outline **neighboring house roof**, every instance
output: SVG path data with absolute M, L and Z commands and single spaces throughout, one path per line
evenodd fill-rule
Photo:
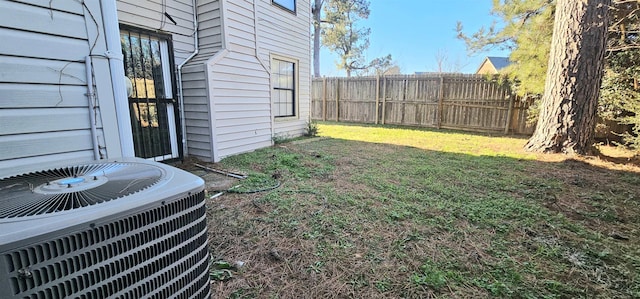
M 394 66 L 384 71 L 383 75 L 396 75 L 401 74 L 401 71 L 399 66 Z
M 502 69 L 510 65 L 511 63 L 508 57 L 486 57 L 477 70 L 475 74 L 495 74 Z

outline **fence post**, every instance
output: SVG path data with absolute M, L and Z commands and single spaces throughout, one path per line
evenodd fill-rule
M 387 99 L 386 92 L 386 83 L 387 81 L 383 74 L 382 79 L 383 77 L 383 88 L 382 97 L 383 95 L 382 104 L 382 115 L 381 122 L 384 126 L 385 123 L 386 113 L 386 97 Z
M 379 91 L 380 81 L 380 77 L 378 74 L 376 77 L 376 84 L 375 95 L 376 99 L 375 110 L 375 124 L 378 124 L 379 120 Z
M 406 105 L 406 101 L 408 89 L 408 78 L 405 77 L 402 82 L 402 86 L 401 105 L 401 119 L 400 124 L 405 124 Z
M 327 82 L 326 77 L 323 77 L 323 99 L 322 97 L 323 103 L 323 115 L 322 117 L 323 121 L 326 121 L 327 111 Z
M 437 113 L 438 117 L 437 122 L 437 128 L 440 129 L 441 127 L 442 120 L 443 106 L 444 83 L 444 78 L 441 74 L 440 77 L 440 84 L 438 94 L 438 108 Z
M 339 122 L 339 107 L 340 89 L 340 78 L 336 78 L 336 90 L 335 109 L 335 121 L 338 122 Z
M 505 130 L 504 131 L 505 135 L 508 134 L 511 124 L 511 120 L 513 111 L 514 101 L 516 96 L 513 93 L 510 97 L 507 115 Z

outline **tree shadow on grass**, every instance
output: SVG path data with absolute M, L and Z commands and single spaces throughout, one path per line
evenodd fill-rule
M 604 161 L 605 161 L 618 165 L 622 166 L 629 165 L 640 168 L 640 156 L 636 155 L 632 156 L 614 156 L 608 155 L 601 153 L 599 153 L 597 157 L 598 158 Z

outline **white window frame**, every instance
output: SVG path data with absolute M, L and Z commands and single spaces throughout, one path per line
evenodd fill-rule
M 296 13 L 296 0 L 272 0 L 272 4 L 279 7 L 292 13 Z
M 276 60 L 293 63 L 294 67 L 293 74 L 294 78 L 293 95 L 293 106 L 294 104 L 293 113 L 295 115 L 289 116 L 278 116 L 275 114 L 276 110 L 276 97 L 278 94 L 274 92 L 276 87 L 275 80 L 275 76 L 273 76 L 273 69 L 271 71 L 271 84 L 270 88 L 271 98 L 271 106 L 273 118 L 276 122 L 283 121 L 294 120 L 298 120 L 300 117 L 299 106 L 300 108 L 299 91 L 299 60 L 293 58 L 275 54 L 270 54 L 270 64 L 272 68 L 273 66 L 273 61 Z

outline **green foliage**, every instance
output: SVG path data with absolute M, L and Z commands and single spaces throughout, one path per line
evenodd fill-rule
M 615 20 L 610 27 L 608 45 L 610 53 L 607 60 L 607 69 L 603 84 L 600 105 L 600 116 L 604 119 L 614 120 L 624 124 L 633 126 L 631 132 L 623 132 L 623 143 L 640 152 L 640 41 L 637 36 L 640 29 L 640 3 L 627 1 L 615 1 Z
M 369 46 L 369 36 L 372 29 L 358 26 L 357 22 L 363 19 L 367 19 L 370 13 L 368 0 L 327 0 L 326 2 L 318 1 L 314 2 L 313 10 L 314 18 L 314 34 L 320 33 L 321 37 L 321 43 L 331 51 L 335 52 L 340 56 L 340 60 L 337 64 L 338 69 L 345 70 L 348 77 L 355 73 L 360 75 L 372 73 L 381 74 L 395 66 L 390 54 L 386 56 L 376 58 L 366 63 L 364 52 Z M 314 39 L 314 48 L 319 46 Z M 320 18 L 322 13 L 324 13 L 324 18 Z
M 636 150 L 640 150 L 640 76 L 640 49 L 631 49 L 612 53 L 609 57 L 605 76 L 603 79 L 599 109 L 598 113 L 602 119 L 607 120 L 617 121 L 623 124 L 633 125 L 631 133 L 627 132 L 623 134 L 623 140 L 626 145 L 630 146 Z
M 482 50 L 497 47 L 511 50 L 510 60 L 512 64 L 501 73 L 513 82 L 514 89 L 519 95 L 534 94 L 543 94 L 545 79 L 553 29 L 553 24 L 555 1 L 545 0 L 520 0 L 504 1 L 494 0 L 492 14 L 499 18 L 505 25 L 501 28 L 497 28 L 495 23 L 488 28 L 484 27 L 471 35 L 464 34 L 461 22 L 457 27 L 458 37 L 464 41 L 471 52 L 478 52 Z
M 394 70 L 399 73 L 399 67 L 390 54 L 382 57 L 375 58 L 369 62 L 365 69 L 358 71 L 358 75 L 371 76 L 380 76 L 388 74 L 393 74 Z
M 484 27 L 470 35 L 464 33 L 462 23 L 457 26 L 458 37 L 465 42 L 470 52 L 477 52 L 495 47 L 512 50 L 509 58 L 512 64 L 501 72 L 501 76 L 509 80 L 515 92 L 521 96 L 534 97 L 535 103 L 529 108 L 529 122 L 535 124 L 540 107 L 539 99 L 544 90 L 548 62 L 554 22 L 555 0 L 516 0 L 506 1 L 494 0 L 492 13 L 506 25 L 498 29 L 495 23 L 488 27 Z M 614 11 L 607 44 L 606 70 L 603 80 L 599 102 L 598 115 L 602 120 L 634 125 L 633 132 L 623 134 L 625 144 L 640 150 L 640 109 L 638 83 L 640 76 L 640 40 L 637 33 L 640 29 L 639 4 L 626 1 L 613 1 Z M 598 126 L 599 131 L 606 131 L 610 130 L 602 121 Z
M 285 135 L 274 135 L 272 138 L 273 143 L 276 145 L 280 144 L 285 143 L 291 140 L 291 138 Z
M 544 88 L 553 29 L 553 17 L 554 6 L 550 5 L 544 5 L 539 8 L 531 16 L 524 20 L 525 24 L 521 25 L 515 38 L 516 47 L 511 52 L 510 59 L 513 63 L 505 70 L 505 75 L 512 81 L 517 83 L 513 85 L 516 93 L 520 95 L 535 94 L 543 94 Z
M 233 278 L 233 274 L 232 274 L 231 270 L 235 269 L 234 268 L 231 264 L 225 261 L 215 261 L 211 263 L 210 272 L 210 278 L 214 280 L 221 281 L 225 281 L 230 279 Z
M 332 51 L 337 53 L 340 57 L 340 61 L 337 65 L 338 69 L 346 70 L 348 76 L 350 76 L 352 71 L 365 68 L 364 51 L 369 47 L 369 40 L 370 28 L 363 28 L 356 25 L 357 21 L 363 19 L 367 19 L 370 13 L 369 6 L 369 2 L 365 0 L 330 0 L 325 4 L 324 9 L 326 24 L 322 36 L 322 44 Z
M 427 260 L 420 268 L 420 273 L 414 273 L 411 278 L 413 282 L 419 285 L 425 285 L 433 289 L 437 290 L 443 288 L 447 283 L 447 273 L 438 268 L 433 262 Z
M 384 280 L 382 281 L 376 281 L 374 284 L 377 290 L 382 293 L 389 291 L 391 288 L 390 282 L 388 280 Z
M 307 137 L 315 137 L 317 136 L 319 132 L 317 123 L 313 121 L 308 121 L 306 126 L 304 136 Z

